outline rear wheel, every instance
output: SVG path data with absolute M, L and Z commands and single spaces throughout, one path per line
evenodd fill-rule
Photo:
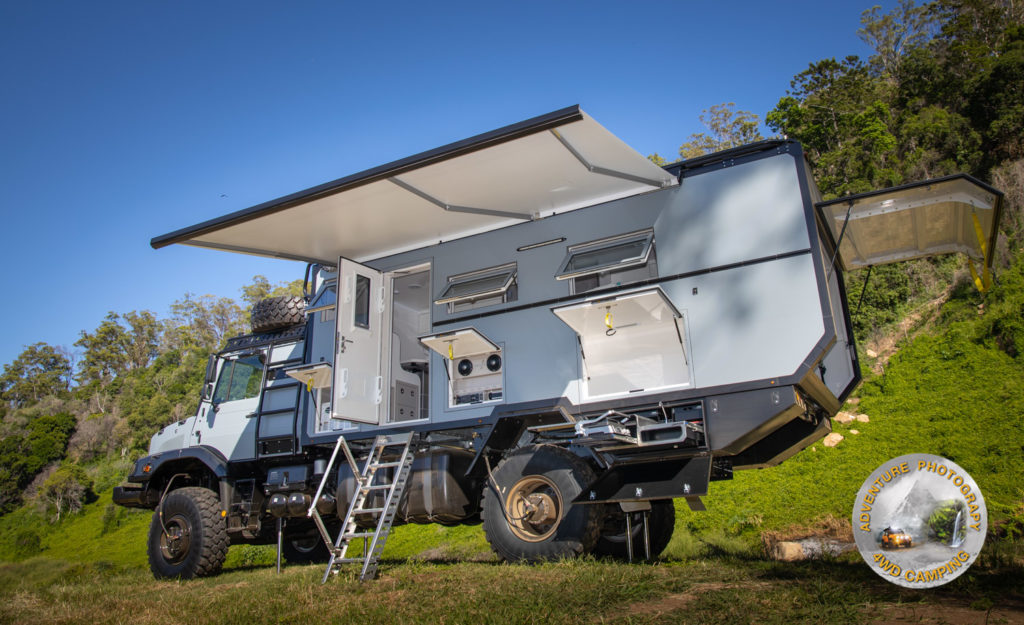
M 644 516 L 643 511 L 625 513 L 618 504 L 611 504 L 605 519 L 600 537 L 593 551 L 595 556 L 605 556 L 623 560 L 628 560 L 628 549 L 626 525 L 626 514 L 630 515 L 631 534 L 634 560 L 642 560 L 645 556 L 643 526 Z M 650 543 L 650 559 L 658 557 L 667 546 L 673 533 L 675 521 L 675 508 L 671 499 L 651 501 L 651 509 L 648 513 L 648 535 Z
M 484 493 L 482 512 L 485 535 L 493 550 L 505 560 L 533 562 L 577 556 L 592 548 L 596 541 L 601 525 L 602 507 L 598 505 L 584 505 L 571 503 L 594 478 L 594 473 L 586 462 L 563 448 L 546 445 L 523 448 L 515 452 L 498 466 Z
M 319 535 L 290 538 L 286 536 L 282 543 L 282 555 L 289 562 L 294 564 L 325 563 L 330 559 L 330 552 L 322 539 Z
M 220 513 L 218 496 L 207 488 L 187 487 L 170 492 L 154 513 L 149 531 L 147 552 L 151 570 L 156 578 L 180 578 L 185 579 L 216 574 L 220 571 L 227 554 L 229 542 L 225 523 Z

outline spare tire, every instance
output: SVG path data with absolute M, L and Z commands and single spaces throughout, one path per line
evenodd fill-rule
M 262 333 L 304 323 L 305 300 L 299 296 L 288 295 L 264 299 L 257 302 L 253 307 L 251 313 L 251 325 L 253 333 Z

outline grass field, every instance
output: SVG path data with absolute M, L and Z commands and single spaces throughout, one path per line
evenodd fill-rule
M 966 574 L 945 587 L 928 591 L 911 591 L 886 583 L 863 565 L 856 553 L 824 561 L 785 563 L 719 554 L 647 565 L 581 560 L 530 566 L 475 562 L 385 560 L 377 580 L 360 584 L 350 569 L 321 585 L 322 566 L 288 566 L 279 576 L 270 565 L 234 566 L 217 577 L 186 582 L 155 581 L 146 570 L 100 562 L 80 563 L 41 558 L 0 566 L 0 623 L 84 623 L 141 625 L 175 623 L 247 624 L 266 623 L 743 623 L 858 623 L 862 622 L 971 623 L 1024 623 L 1024 569 L 1002 556 L 988 554 Z

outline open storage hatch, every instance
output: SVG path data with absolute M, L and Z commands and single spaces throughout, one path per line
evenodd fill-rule
M 1002 193 L 967 175 L 959 174 L 952 176 L 822 202 L 817 205 L 835 241 L 839 241 L 839 259 L 843 269 L 850 270 L 941 254 L 961 252 L 990 268 L 1001 207 Z
M 671 303 L 659 287 L 617 296 L 600 298 L 552 309 L 553 313 L 577 333 L 581 345 L 584 374 L 584 395 L 589 398 L 662 389 L 687 387 L 693 384 L 685 337 L 685 318 Z
M 501 348 L 472 327 L 443 333 L 420 338 L 421 343 L 444 358 L 448 373 L 450 394 L 449 399 L 449 406 L 458 406 L 501 401 L 503 397 L 504 381 L 504 366 Z

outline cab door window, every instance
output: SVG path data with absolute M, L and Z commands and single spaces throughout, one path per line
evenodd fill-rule
M 213 396 L 214 403 L 219 403 L 257 397 L 260 391 L 263 372 L 263 365 L 258 354 L 247 354 L 236 359 L 224 362 Z

